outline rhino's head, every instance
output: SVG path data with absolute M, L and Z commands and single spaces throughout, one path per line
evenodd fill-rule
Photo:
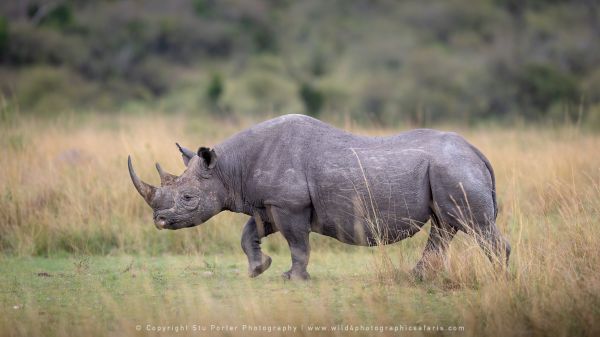
M 139 193 L 154 211 L 153 218 L 157 229 L 177 229 L 196 226 L 204 222 L 222 210 L 225 193 L 225 188 L 214 171 L 217 159 L 216 151 L 201 147 L 197 153 L 181 147 L 177 144 L 181 152 L 187 168 L 181 176 L 175 176 L 163 171 L 161 167 L 157 162 L 156 167 L 160 176 L 161 186 L 156 187 L 142 181 L 136 174 L 133 168 L 130 156 L 128 160 L 129 172 L 134 185 Z

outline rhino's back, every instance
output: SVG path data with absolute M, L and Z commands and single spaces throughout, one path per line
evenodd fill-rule
M 429 129 L 417 129 L 404 132 L 395 135 L 382 137 L 374 137 L 358 135 L 340 129 L 309 116 L 297 114 L 288 114 L 271 119 L 255 125 L 239 134 L 248 141 L 257 141 L 263 144 L 271 144 L 276 147 L 281 147 L 288 151 L 294 149 L 301 150 L 305 153 L 309 150 L 323 153 L 351 148 L 383 148 L 392 146 L 410 148 L 431 148 L 432 144 L 439 143 L 446 136 L 452 133 Z M 315 152 L 309 155 L 317 155 Z

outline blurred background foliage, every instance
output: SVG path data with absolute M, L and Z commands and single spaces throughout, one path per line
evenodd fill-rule
M 424 126 L 440 122 L 471 123 L 483 121 L 511 123 L 524 121 L 561 123 L 568 121 L 600 127 L 600 3 L 596 0 L 459 0 L 427 1 L 359 0 L 346 1 L 232 0 L 3 0 L 0 4 L 0 86 L 3 114 L 12 111 L 39 116 L 53 116 L 65 111 L 108 113 L 146 110 L 227 116 L 303 113 L 322 118 L 357 121 L 375 125 L 394 125 L 402 123 Z

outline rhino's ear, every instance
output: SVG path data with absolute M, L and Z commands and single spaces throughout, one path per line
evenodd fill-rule
M 177 146 L 182 155 L 183 160 L 186 167 L 187 167 L 190 160 L 195 156 L 196 156 L 196 153 L 186 148 L 182 147 L 177 143 L 176 144 Z
M 215 149 L 211 149 L 204 147 L 200 147 L 198 150 L 198 156 L 200 156 L 203 160 L 205 164 L 208 169 L 212 169 L 216 164 L 217 158 L 217 156 L 214 150 Z

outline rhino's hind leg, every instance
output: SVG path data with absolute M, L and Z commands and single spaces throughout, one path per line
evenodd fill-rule
M 456 228 L 442 221 L 434 214 L 432 214 L 431 223 L 431 227 L 428 240 L 420 260 L 413 269 L 413 273 L 417 278 L 422 279 L 428 270 L 435 270 L 441 264 L 445 264 L 447 259 L 447 251 L 449 244 L 457 232 Z
M 440 209 L 440 214 L 447 214 L 444 221 L 454 227 L 459 229 L 469 235 L 474 236 L 480 246 L 491 262 L 502 269 L 508 265 L 508 260 L 511 250 L 510 244 L 500 233 L 495 223 L 495 212 L 491 197 L 488 199 L 480 191 L 465 189 L 462 197 L 457 193 L 453 194 L 457 196 L 450 201 L 454 204 L 452 207 L 448 201 Z
M 473 235 L 490 260 L 498 266 L 505 267 L 510 253 L 510 246 L 500 233 L 495 223 L 497 208 L 493 191 L 495 187 L 490 170 L 485 165 L 474 160 L 470 165 L 439 166 L 430 168 L 430 176 L 432 196 L 435 207 L 436 215 L 444 222 L 468 234 Z
M 497 266 L 501 268 L 508 267 L 508 263 L 511 251 L 511 247 L 509 243 L 500 233 L 494 221 L 490 221 L 484 226 L 480 226 L 475 229 L 472 234 L 474 235 L 478 243 L 490 261 Z
M 254 217 L 251 217 L 244 227 L 241 242 L 241 246 L 248 259 L 249 267 L 248 272 L 250 277 L 255 277 L 261 274 L 271 266 L 272 258 L 262 252 L 260 247 L 261 239 L 275 232 L 272 225 L 268 224 L 264 224 L 261 220 L 258 225 Z

